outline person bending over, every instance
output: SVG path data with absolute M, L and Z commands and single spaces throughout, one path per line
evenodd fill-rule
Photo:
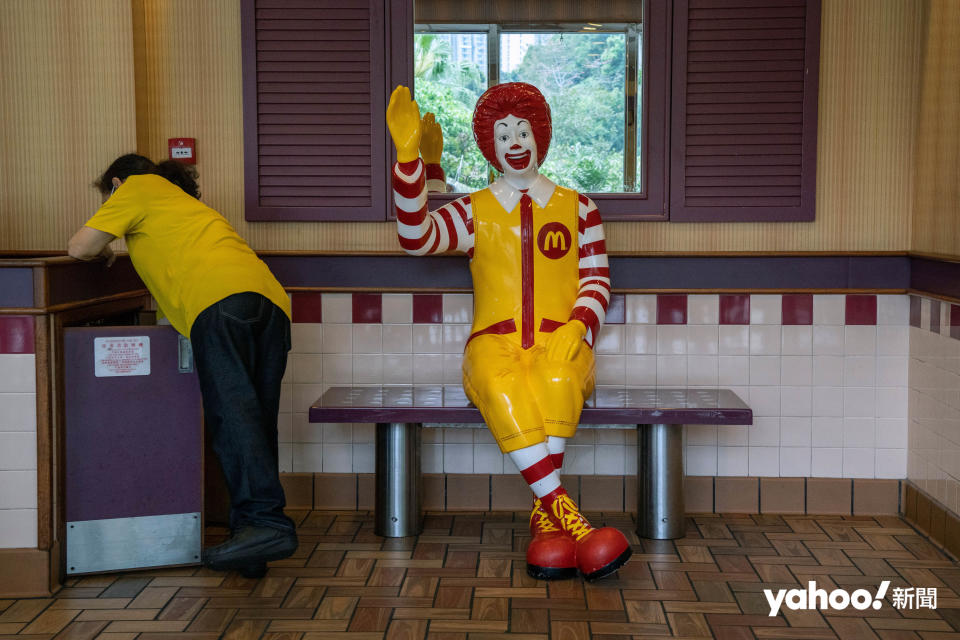
M 387 111 L 387 123 L 398 152 L 392 178 L 400 246 L 413 255 L 453 252 L 469 255 L 474 287 L 474 318 L 463 361 L 463 384 L 468 397 L 478 407 L 503 452 L 508 453 L 535 495 L 531 521 L 532 540 L 527 552 L 528 574 L 539 579 L 571 578 L 580 573 L 589 581 L 614 573 L 632 554 L 624 534 L 612 528 L 593 529 L 564 489 L 559 476 L 566 440 L 574 435 L 585 398 L 593 392 L 594 362 L 592 347 L 604 319 L 610 295 L 610 281 L 602 223 L 595 204 L 588 197 L 557 185 L 537 172 L 547 153 L 551 135 L 550 109 L 539 90 L 526 83 L 506 83 L 488 89 L 477 101 L 473 121 L 474 136 L 485 158 L 503 175 L 488 187 L 433 211 L 427 211 L 427 179 L 442 180 L 437 139 L 442 137 L 431 113 L 422 118 L 406 86 L 394 90 Z
M 204 550 L 203 563 L 216 570 L 234 569 L 251 578 L 265 574 L 266 562 L 290 556 L 298 548 L 294 522 L 284 514 L 285 499 L 278 472 L 277 422 L 281 384 L 290 347 L 290 302 L 287 294 L 263 263 L 221 215 L 200 201 L 194 171 L 171 160 L 157 165 L 141 155 L 129 154 L 116 159 L 94 184 L 106 198 L 104 205 L 69 239 L 68 254 L 77 259 L 114 258 L 108 243 L 118 237 L 125 237 L 133 266 L 176 331 L 191 339 L 203 402 L 205 426 L 222 467 L 231 498 L 230 520 L 231 536 L 225 543 Z

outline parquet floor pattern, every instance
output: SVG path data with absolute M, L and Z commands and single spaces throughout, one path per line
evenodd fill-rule
M 266 577 L 256 580 L 194 567 L 70 578 L 55 598 L 0 600 L 0 638 L 139 640 L 179 639 L 348 640 L 491 640 L 495 638 L 577 640 L 595 636 L 603 640 L 668 638 L 736 640 L 841 639 L 926 640 L 960 638 L 960 567 L 898 517 L 735 516 L 709 515 L 689 517 L 687 537 L 672 542 L 638 539 L 630 514 L 590 514 L 595 524 L 604 522 L 628 533 L 636 554 L 616 576 L 589 585 L 580 580 L 546 583 L 530 579 L 525 572 L 524 550 L 529 540 L 525 513 L 428 514 L 423 533 L 417 538 L 387 539 L 374 536 L 371 512 L 295 512 L 301 544 L 294 558 L 272 564 Z M 938 609 L 895 609 L 888 600 L 880 610 L 792 611 L 786 608 L 772 618 L 762 589 L 796 588 L 814 579 L 820 588 L 875 589 L 885 578 L 894 587 L 937 587 Z

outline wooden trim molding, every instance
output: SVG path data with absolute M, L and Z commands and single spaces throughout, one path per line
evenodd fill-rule
M 50 564 L 50 552 L 37 549 L 19 548 L 17 549 L 0 549 L 0 598 L 12 598 L 49 597 L 57 589 L 51 589 L 49 568 Z

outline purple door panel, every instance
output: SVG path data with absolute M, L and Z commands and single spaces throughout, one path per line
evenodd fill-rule
M 66 485 L 65 508 L 67 522 L 202 512 L 202 418 L 199 388 L 195 372 L 181 373 L 179 365 L 179 336 L 170 326 L 125 326 L 121 327 L 70 328 L 64 330 L 65 437 Z M 95 338 L 148 336 L 150 345 L 150 375 L 95 377 L 94 344 Z

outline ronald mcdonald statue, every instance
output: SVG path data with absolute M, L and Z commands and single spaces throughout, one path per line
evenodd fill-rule
M 596 206 L 589 198 L 553 183 L 538 172 L 549 148 L 552 132 L 550 109 L 539 89 L 526 83 L 508 83 L 491 87 L 478 99 L 473 116 L 474 137 L 485 159 L 503 175 L 484 189 L 458 199 L 434 211 L 427 211 L 427 188 L 446 184 L 439 164 L 443 137 L 432 113 L 422 117 L 407 88 L 400 85 L 391 95 L 386 118 L 397 152 L 393 183 L 400 245 L 411 255 L 456 252 L 468 255 L 474 286 L 474 318 L 463 361 L 463 384 L 468 397 L 478 407 L 503 452 L 508 453 L 535 495 L 530 521 L 532 539 L 527 552 L 528 574 L 537 579 L 584 578 L 592 581 L 616 572 L 632 554 L 624 534 L 613 528 L 593 528 L 564 489 L 559 476 L 566 440 L 574 435 L 585 398 L 593 392 L 594 362 L 592 347 L 604 319 L 611 291 L 603 228 Z

